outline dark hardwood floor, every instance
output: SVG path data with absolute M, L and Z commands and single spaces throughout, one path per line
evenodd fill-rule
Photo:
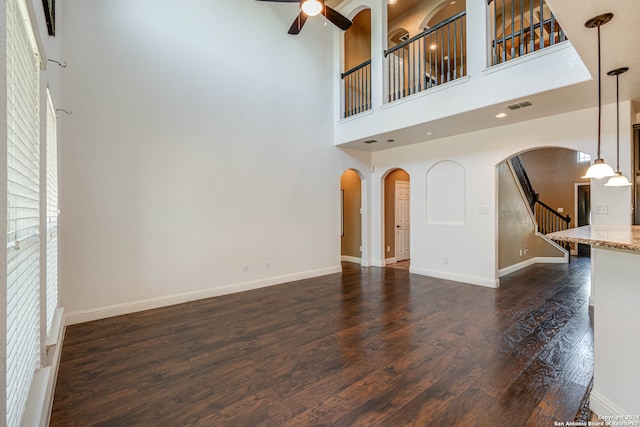
M 589 259 L 573 259 L 569 265 L 536 265 L 502 278 L 502 287 L 496 290 L 414 275 L 399 269 L 362 268 L 345 262 L 343 273 L 67 327 L 51 422 L 52 426 L 321 426 L 554 426 L 554 421 L 565 422 L 584 416 L 583 401 L 593 375 L 592 316 L 588 309 Z

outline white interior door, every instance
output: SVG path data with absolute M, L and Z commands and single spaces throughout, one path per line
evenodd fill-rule
M 410 259 L 410 183 L 406 181 L 395 181 L 395 220 L 396 224 L 395 241 L 395 249 L 397 261 Z

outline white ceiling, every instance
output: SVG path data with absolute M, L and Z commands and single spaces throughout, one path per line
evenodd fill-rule
M 561 24 L 576 50 L 593 76 L 597 76 L 597 30 L 585 28 L 584 24 L 587 20 L 602 13 L 610 12 L 615 15 L 611 22 L 601 27 L 602 57 L 602 91 L 604 104 L 615 102 L 615 78 L 606 75 L 606 71 L 625 66 L 631 69 L 620 77 L 620 101 L 629 100 L 640 102 L 640 0 L 546 0 Z M 535 95 L 526 98 L 533 102 L 535 107 L 518 110 L 504 119 L 486 120 L 503 109 L 507 102 L 416 126 L 370 137 L 379 141 L 394 139 L 394 143 L 380 143 L 367 145 L 360 142 L 349 143 L 343 146 L 369 151 L 378 151 L 425 140 L 426 131 L 433 132 L 432 140 L 445 137 L 563 113 L 597 106 L 597 84 L 595 80 L 564 88 Z
M 583 25 L 587 20 L 603 13 L 611 12 L 615 15 L 610 22 L 601 27 L 603 102 L 608 103 L 615 102 L 615 78 L 606 75 L 607 71 L 625 66 L 630 68 L 628 72 L 620 76 L 620 94 L 621 100 L 627 100 L 640 101 L 640 0 L 546 0 L 548 4 L 558 19 L 583 61 L 595 78 L 597 71 L 597 29 L 588 29 Z

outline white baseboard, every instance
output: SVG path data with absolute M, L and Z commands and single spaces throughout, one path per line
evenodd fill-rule
M 409 271 L 416 274 L 448 280 L 487 287 L 494 288 L 499 288 L 499 279 L 492 279 L 469 276 L 452 273 L 421 268 L 411 266 Z
M 591 411 L 600 416 L 618 416 L 629 415 L 632 413 L 621 408 L 604 396 L 595 390 L 592 390 L 590 394 L 590 402 L 589 406 Z
M 54 398 L 54 394 L 64 338 L 65 325 L 64 324 L 64 308 L 57 308 L 55 312 L 52 326 L 50 336 L 46 338 L 45 344 L 46 350 L 46 366 L 36 371 L 32 381 L 24 415 L 20 425 L 23 427 L 45 427 L 49 425 L 50 417 Z
M 385 265 L 388 264 L 398 263 L 397 262 L 397 258 L 395 257 L 391 257 L 393 258 L 389 258 L 385 259 Z
M 555 263 L 560 263 L 564 264 L 569 262 L 569 258 L 565 255 L 564 257 L 535 257 L 513 265 L 499 270 L 499 277 L 502 277 L 537 263 L 546 263 L 550 264 Z
M 376 267 L 385 267 L 385 262 L 384 260 L 382 261 L 373 261 L 371 262 L 371 266 Z
M 331 267 L 286 275 L 262 279 L 202 290 L 153 298 L 74 312 L 68 313 L 65 317 L 65 324 L 70 325 L 102 319 L 157 308 L 179 304 L 233 293 L 246 291 L 279 284 L 341 272 L 342 268 L 339 264 Z
M 341 257 L 341 261 L 354 263 L 359 264 L 363 263 L 362 262 L 362 259 L 357 257 L 342 255 Z

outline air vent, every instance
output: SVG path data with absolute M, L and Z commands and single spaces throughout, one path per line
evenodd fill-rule
M 409 38 L 409 33 L 406 34 L 399 37 L 399 40 L 403 42 L 407 41 L 410 37 Z
M 365 144 L 370 144 L 378 142 L 378 141 L 374 139 L 370 139 L 370 140 L 361 141 Z
M 505 106 L 511 110 L 516 110 L 521 108 L 525 108 L 533 105 L 531 101 L 527 100 L 509 105 Z

